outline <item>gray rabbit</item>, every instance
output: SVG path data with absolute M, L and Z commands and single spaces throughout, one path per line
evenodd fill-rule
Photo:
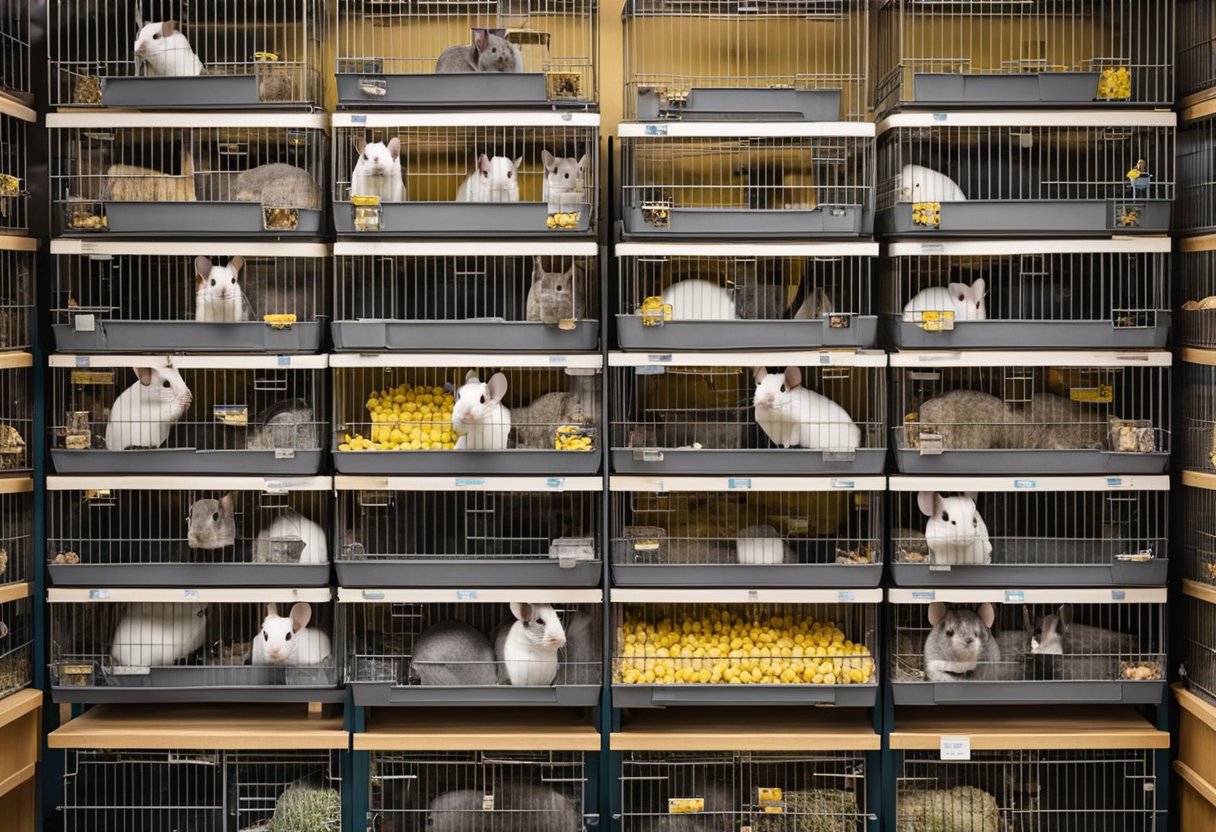
M 320 447 L 313 408 L 305 399 L 289 399 L 277 403 L 263 413 L 258 422 L 258 426 L 249 431 L 246 441 L 246 448 L 260 450 L 283 449 L 315 449 Z
M 282 163 L 273 163 L 256 167 L 240 173 L 236 179 L 234 200 L 245 202 L 257 202 L 267 207 L 307 209 L 319 209 L 321 205 L 321 191 L 311 174 L 300 168 Z
M 518 73 L 524 70 L 522 53 L 518 47 L 505 39 L 505 29 L 472 28 L 472 44 L 452 46 L 446 49 L 438 58 L 435 70 L 436 74 L 451 73 Z
M 525 407 L 514 407 L 511 412 L 517 447 L 552 449 L 556 430 L 559 426 L 566 425 L 593 427 L 599 424 L 600 408 L 599 378 L 595 376 L 570 376 L 570 390 L 566 392 L 553 392 L 542 395 Z
M 415 641 L 409 676 L 425 686 L 484 686 L 497 684 L 494 649 L 485 635 L 468 624 L 455 621 L 445 621 L 428 627 Z
M 218 499 L 206 498 L 195 501 L 191 506 L 188 521 L 188 548 L 193 549 L 217 549 L 234 545 L 236 530 L 234 511 L 235 494 L 229 493 Z
M 525 783 L 512 783 L 504 786 L 473 790 L 459 790 L 444 792 L 432 799 L 428 807 L 427 832 L 582 832 L 583 820 L 569 799 L 552 789 Z M 492 808 L 486 808 L 492 798 Z
M 565 620 L 566 644 L 562 651 L 561 658 L 562 667 L 559 671 L 558 683 L 577 685 L 600 685 L 602 678 L 602 646 L 603 634 L 599 618 L 586 611 L 577 610 L 567 614 Z
M 924 644 L 924 668 L 927 680 L 935 682 L 946 682 L 990 678 L 1001 659 L 1000 649 L 990 630 L 995 618 L 995 610 L 990 603 L 981 604 L 975 611 L 963 609 L 948 609 L 945 603 L 935 602 L 929 605 L 928 616 L 932 629 Z

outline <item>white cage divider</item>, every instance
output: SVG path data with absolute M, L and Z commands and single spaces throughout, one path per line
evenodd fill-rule
M 1165 349 L 1171 322 L 1171 240 L 1167 237 L 1108 240 L 1017 240 L 1001 241 L 899 242 L 888 245 L 881 295 L 884 330 L 895 347 L 917 349 L 986 348 L 1018 349 L 1032 343 L 1037 348 Z
M 892 694 L 896 705 L 1035 704 L 1160 704 L 1167 678 L 1166 588 L 1104 589 L 887 589 L 891 619 L 889 669 Z
M 0 94 L 0 234 L 25 234 L 29 228 L 29 203 L 28 158 L 29 125 L 36 122 L 36 116 L 34 111 Z M 0 64 L 7 59 L 0 57 Z
M 48 114 L 53 225 L 56 236 L 191 239 L 257 236 L 261 239 L 323 236 L 328 176 L 327 117 L 307 114 L 236 114 L 80 113 Z
M 32 343 L 32 324 L 34 309 L 34 277 L 38 242 L 32 238 L 0 235 L 0 350 L 28 349 Z
M 885 477 L 701 477 L 654 478 L 614 476 L 610 479 L 609 538 L 613 586 L 875 587 L 880 583 L 884 559 Z
M 599 477 L 530 477 L 510 476 L 477 478 L 407 477 L 336 477 L 338 545 L 334 558 L 340 587 L 464 587 L 475 572 L 480 587 L 599 587 L 603 560 L 601 553 L 602 481 Z
M 0 586 L 33 580 L 33 480 L 27 477 L 2 477 L 0 481 Z
M 1167 582 L 1170 479 L 1167 475 L 1141 476 L 1039 477 L 892 477 L 889 481 L 892 571 L 896 585 L 919 587 L 965 587 L 1164 586 Z
M 551 355 L 547 354 L 337 354 L 330 356 L 334 389 L 333 452 L 335 469 L 341 474 L 390 476 L 396 474 L 493 476 L 512 475 L 593 475 L 600 470 L 602 435 L 602 356 L 595 354 Z
M 1175 12 L 1178 22 L 1176 29 L 1176 57 L 1177 91 L 1182 105 L 1186 106 L 1191 99 L 1203 99 L 1210 88 L 1216 85 L 1216 10 L 1204 0 L 1177 0 Z
M 1216 351 L 1184 348 L 1181 354 L 1182 385 L 1186 395 L 1181 396 L 1182 466 L 1190 470 L 1211 473 L 1216 472 L 1216 413 L 1212 412 L 1216 404 Z
M 52 311 L 56 348 L 66 352 L 144 352 L 156 350 L 200 352 L 315 352 L 321 348 L 330 317 L 329 248 L 324 244 L 223 242 L 194 246 L 163 242 L 126 242 L 59 239 L 50 244 L 55 266 Z
M 356 705 L 471 706 L 554 706 L 591 707 L 599 704 L 603 673 L 603 620 L 601 589 L 350 589 L 338 589 L 338 612 L 346 642 L 345 681 Z
M 616 473 L 652 475 L 689 474 L 748 475 L 882 474 L 886 458 L 886 354 L 873 352 L 689 353 L 613 353 L 609 355 L 612 470 Z M 757 369 L 771 374 L 763 386 L 756 383 Z
M 1212 701 L 1216 701 L 1216 591 L 1210 579 L 1203 583 L 1193 580 L 1183 580 L 1184 607 L 1187 623 L 1184 656 L 1184 680 L 1189 689 Z
M 899 471 L 906 474 L 1047 475 L 1103 474 L 1120 475 L 1163 473 L 1168 467 L 1170 444 L 1171 353 L 1161 351 L 1091 352 L 948 352 L 912 351 L 891 354 L 891 378 L 893 447 Z
M 384 3 L 377 0 L 341 0 L 337 4 L 336 74 L 339 106 L 347 107 L 394 107 L 400 109 L 487 108 L 518 107 L 594 108 L 599 100 L 599 3 L 595 0 L 461 0 L 444 3 Z
M 621 217 L 627 238 L 682 237 L 814 239 L 819 238 L 855 238 L 873 233 L 874 125 L 868 122 L 846 123 L 733 122 L 707 123 L 679 122 L 622 123 L 619 127 L 621 150 Z
M 323 106 L 324 87 L 320 64 L 324 49 L 326 3 L 321 0 L 267 0 L 255 3 L 151 4 L 137 0 L 113 0 L 107 3 L 83 6 L 67 3 L 50 4 L 49 69 L 50 103 L 53 108 L 108 107 L 142 110 L 178 110 L 309 109 Z
M 33 684 L 33 664 L 35 660 L 35 633 L 33 584 L 24 583 L 0 587 L 0 698 Z
M 48 441 L 56 471 L 61 474 L 238 474 L 280 476 L 308 476 L 323 468 L 329 415 L 327 355 L 50 355 L 51 387 Z
M 341 673 L 344 642 L 329 588 L 201 588 L 195 589 L 51 587 L 48 591 L 49 672 L 53 700 L 58 703 L 273 702 L 345 702 Z
M 1181 536 L 1181 559 L 1185 578 L 1196 582 L 1216 586 L 1216 473 L 1184 470 L 1181 475 L 1182 510 L 1180 516 L 1186 518 Z
M 1178 174 L 1176 230 L 1183 234 L 1208 234 L 1216 232 L 1216 177 L 1212 173 L 1216 158 L 1213 143 L 1216 139 L 1216 118 L 1212 118 L 1210 107 L 1202 110 L 1206 115 L 1184 124 L 1178 134 Z
M 615 305 L 617 341 L 624 350 L 684 349 L 701 350 L 828 347 L 867 348 L 876 345 L 879 325 L 874 302 L 874 280 L 879 247 L 873 242 L 798 245 L 764 244 L 622 243 L 616 246 L 617 270 Z
M 1052 108 L 1058 107 L 1171 106 L 1174 100 L 1174 11 L 1152 0 L 1052 0 L 1032 8 L 1019 3 L 994 4 L 988 0 L 960 0 L 943 5 L 912 0 L 881 0 L 875 6 L 871 24 L 877 31 L 873 82 L 875 109 L 882 114 L 898 108 L 1027 107 Z
M 1175 114 L 1167 112 L 1003 112 L 913 113 L 890 116 L 878 125 L 877 230 L 883 234 L 905 236 L 1099 236 L 1169 233 L 1175 189 Z
M 877 694 L 879 645 L 878 616 L 883 592 L 878 589 L 837 590 L 817 589 L 616 589 L 612 592 L 611 679 L 614 708 L 798 705 L 874 706 Z
M 13 473 L 31 471 L 34 465 L 31 449 L 33 445 L 33 400 L 32 355 L 24 352 L 0 352 L 0 474 L 8 475 Z
M 282 479 L 230 476 L 216 477 L 94 477 L 47 477 L 47 563 L 52 582 L 58 586 L 289 586 L 324 586 L 329 582 L 329 513 L 332 478 L 324 477 Z
M 1216 311 L 1216 276 L 1216 236 L 1185 238 L 1179 241 L 1178 269 L 1175 279 L 1177 284 L 1176 295 L 1181 310 L 1177 317 L 1177 340 L 1181 346 L 1205 349 L 1216 349 Z
M 28 3 L 13 2 L 5 4 L 0 20 L 0 59 L 0 90 L 25 100 L 32 98 L 30 34 L 30 8 Z
M 563 352 L 595 349 L 599 344 L 602 273 L 599 247 L 596 242 L 485 243 L 462 241 L 449 243 L 338 242 L 335 246 L 335 274 L 333 340 L 336 351 L 369 352 L 404 350 L 469 352 L 486 350 Z
M 864 120 L 868 112 L 869 14 L 862 0 L 784 0 L 780 2 L 745 3 L 738 0 L 699 0 L 673 4 L 664 0 L 630 0 L 623 5 L 627 118 L 642 120 L 671 119 L 821 121 Z

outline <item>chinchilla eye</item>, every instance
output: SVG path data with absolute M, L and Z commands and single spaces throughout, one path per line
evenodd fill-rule
M 543 618 L 536 618 L 536 623 L 543 626 L 545 623 Z
M 507 178 L 513 178 L 515 172 L 509 171 L 507 173 Z
M 565 179 L 569 179 L 571 174 L 567 173 L 563 175 Z
M 978 300 L 976 303 L 976 308 L 979 309 L 981 305 L 981 304 Z
M 780 385 L 780 392 L 785 393 L 783 392 L 787 392 L 787 388 L 785 384 Z
M 214 512 L 212 517 L 213 521 L 218 521 L 219 515 L 218 511 L 215 514 Z
M 949 637 L 953 637 L 954 635 L 954 630 L 952 629 L 948 629 L 945 634 Z
M 480 398 L 480 402 L 481 404 L 485 404 L 486 403 L 486 399 L 484 395 L 483 394 Z
M 166 389 L 170 388 L 171 384 L 166 380 L 162 382 L 162 387 Z
M 267 641 L 269 640 L 269 636 L 268 631 L 263 631 L 264 640 Z
M 217 282 L 213 277 L 210 281 L 211 285 L 213 286 L 217 285 Z
M 961 301 L 965 301 L 965 296 L 961 294 L 958 296 L 958 300 Z
M 949 517 L 948 512 L 944 511 L 943 511 L 941 515 L 941 520 L 945 522 L 949 522 Z
M 292 633 L 288 632 L 285 638 L 286 641 L 290 641 L 292 638 Z

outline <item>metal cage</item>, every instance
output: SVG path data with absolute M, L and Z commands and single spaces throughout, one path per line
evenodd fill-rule
M 255 355 L 196 356 L 176 355 L 118 356 L 84 356 L 56 354 L 50 357 L 51 385 L 48 441 L 56 471 L 61 474 L 189 474 L 312 475 L 323 468 L 328 424 L 327 356 Z
M 461 241 L 449 244 L 435 243 L 400 244 L 345 242 L 336 243 L 333 342 L 337 351 L 368 352 L 406 350 L 467 352 L 485 350 L 562 352 L 595 349 L 599 342 L 602 279 L 596 242 L 552 243 L 481 243 Z
M 1183 602 L 1187 623 L 1184 654 L 1184 679 L 1189 688 L 1212 701 L 1216 701 L 1216 591 L 1209 585 L 1213 582 L 1208 578 L 1205 586 L 1188 581 L 1183 584 L 1184 598 Z
M 1216 177 L 1213 173 L 1213 168 L 1216 164 L 1216 153 L 1213 149 L 1213 144 L 1216 140 L 1216 119 L 1210 117 L 1186 123 L 1178 133 L 1178 160 L 1177 216 L 1175 230 L 1183 234 L 1209 234 L 1216 231 Z
M 23 98 L 28 98 L 32 95 L 31 72 L 30 8 L 28 3 L 14 2 L 5 4 L 0 15 L 0 76 L 0 89 L 16 94 Z
M 873 125 L 869 123 L 674 123 L 666 124 L 622 123 L 619 128 L 621 151 L 621 215 L 625 234 L 634 237 L 761 237 L 797 239 L 865 236 L 873 231 Z
M 34 597 L 30 595 L 28 586 L 17 586 L 5 591 L 0 602 L 0 698 L 33 684 L 33 667 L 35 652 Z
M 866 352 L 801 352 L 736 354 L 694 353 L 670 354 L 618 353 L 610 354 L 611 459 L 613 472 L 635 474 L 807 475 L 845 473 L 882 474 L 886 458 L 886 354 Z M 798 390 L 787 384 L 785 393 L 759 387 L 755 379 L 758 371 L 767 371 L 789 382 L 798 381 Z M 771 378 L 767 385 L 778 388 L 778 378 Z
M 32 356 L 28 353 L 0 353 L 0 474 L 31 471 L 34 465 L 31 448 L 33 437 L 33 399 Z
M 320 750 L 294 751 L 230 751 L 187 749 L 67 749 L 65 755 L 61 805 L 57 808 L 64 832 L 90 832 L 101 829 L 224 829 L 227 825 L 240 830 L 276 828 L 299 829 L 339 829 L 342 813 L 342 752 Z
M 986 477 L 894 477 L 890 479 L 891 558 L 896 586 L 962 587 L 1165 586 L 1168 572 L 1169 479 L 1168 475 L 1130 477 L 1053 477 L 1009 479 Z
M 331 478 L 325 477 L 279 481 L 254 477 L 51 477 L 47 479 L 47 562 L 52 582 L 59 586 L 327 586 L 330 562 L 328 537 Z
M 599 816 L 591 804 L 595 791 L 593 763 L 586 752 L 534 751 L 400 751 L 371 753 L 367 828 L 389 832 L 418 832 L 429 829 L 456 832 L 475 829 L 502 830 L 528 829 L 532 832 L 570 832 L 591 826 Z
M 431 109 L 488 107 L 593 108 L 598 101 L 598 4 L 597 0 L 467 0 L 441 3 L 384 3 L 379 0 L 340 0 L 337 5 L 336 73 L 339 105 L 346 107 L 386 107 Z
M 875 705 L 878 683 L 878 617 L 882 591 L 877 589 L 842 590 L 722 589 L 699 590 L 615 589 L 612 595 L 612 700 L 614 708 L 684 706 L 828 705 L 867 707 Z
M 1175 186 L 1175 115 L 1167 112 L 1086 113 L 1004 112 L 893 115 L 878 125 L 877 229 L 886 235 L 939 236 L 1100 236 L 1148 233 L 1165 234 L 1170 230 Z
M 975 0 L 923 2 L 919 0 L 883 0 L 875 5 L 873 25 L 877 32 L 874 69 L 875 109 L 882 114 L 901 107 L 1079 107 L 1128 105 L 1170 107 L 1174 103 L 1174 8 L 1150 0 L 1047 0 L 1032 5 Z
M 1128 240 L 1022 241 L 947 242 L 927 247 L 918 242 L 889 244 L 882 289 L 882 316 L 892 344 L 904 349 L 995 348 L 1018 349 L 1032 343 L 1037 348 L 1165 349 L 1171 321 L 1170 284 L 1170 239 L 1164 237 Z
M 1177 0 L 1175 13 L 1177 18 L 1176 36 L 1178 41 L 1175 59 L 1178 97 L 1185 100 L 1181 104 L 1186 105 L 1185 99 L 1197 94 L 1201 96 L 1209 88 L 1216 85 L 1216 10 L 1205 0 Z
M 885 479 L 881 477 L 846 478 L 649 478 L 614 476 L 610 481 L 609 528 L 613 586 L 877 587 L 882 575 Z
M 812 753 L 760 752 L 732 752 L 630 751 L 623 754 L 619 787 L 622 832 L 646 832 L 653 829 L 678 828 L 686 823 L 690 829 L 718 830 L 747 828 L 762 832 L 783 832 L 790 830 L 837 830 L 847 832 L 868 828 L 867 777 L 864 754 L 845 751 Z
M 889 669 L 893 697 L 896 705 L 1100 703 L 1160 704 L 1167 677 L 1166 588 L 1113 589 L 1030 589 L 1020 590 L 940 589 L 930 592 L 907 589 L 888 589 L 888 604 L 892 623 Z
M 197 254 L 182 254 L 179 243 L 118 243 L 60 239 L 50 245 L 55 264 L 52 311 L 56 348 L 68 352 L 144 352 L 154 350 L 202 352 L 314 352 L 320 349 L 329 320 L 331 293 L 326 262 L 330 252 L 326 245 L 279 243 L 264 245 L 233 243 L 206 244 Z
M 1216 314 L 1210 310 L 1216 309 L 1216 240 L 1196 239 L 1185 239 L 1180 242 L 1180 252 L 1177 258 L 1176 291 L 1181 309 L 1175 329 L 1180 346 L 1204 349 L 1216 349 Z
M 1183 432 L 1182 465 L 1187 469 L 1209 473 L 1216 472 L 1216 415 L 1211 410 L 1216 404 L 1216 352 L 1192 349 L 1184 349 L 1182 353 L 1185 389 L 1186 393 L 1182 398 L 1182 428 Z
M 426 590 L 359 590 L 339 589 L 339 613 L 347 642 L 345 678 L 356 705 L 479 706 L 596 706 L 600 701 L 603 671 L 602 598 L 600 589 Z M 534 649 L 515 647 L 515 638 L 536 638 Z M 510 638 L 507 633 L 527 627 L 528 633 Z
M 786 121 L 864 120 L 868 112 L 867 72 L 869 41 L 867 3 L 860 0 L 764 0 L 756 3 L 733 0 L 702 0 L 674 3 L 663 0 L 631 0 L 623 5 L 627 118 L 640 120 L 673 119 L 772 119 Z
M 825 347 L 874 347 L 878 332 L 873 287 L 878 248 L 874 243 L 771 245 L 624 243 L 617 246 L 617 279 L 614 299 L 617 339 L 622 349 L 708 350 Z
M 33 481 L 25 477 L 0 477 L 0 586 L 33 581 Z
M 1216 586 L 1216 474 L 1188 470 L 1182 472 L 1182 512 L 1180 516 L 1187 519 L 1182 525 L 1181 539 L 1184 577 L 1189 580 Z
M 258 236 L 263 239 L 323 236 L 325 196 L 328 185 L 326 117 L 317 115 L 101 113 L 53 113 L 47 117 L 51 164 L 51 193 L 53 224 L 56 236 L 192 239 Z
M 34 276 L 37 242 L 31 239 L 14 237 L 0 237 L 0 351 L 28 349 L 32 345 L 31 329 L 34 307 Z
M 602 567 L 600 536 L 602 509 L 602 481 L 595 477 L 497 477 L 457 480 L 433 477 L 387 478 L 369 482 L 365 478 L 339 476 L 336 480 L 338 528 L 342 535 L 335 559 L 339 585 L 346 587 L 464 587 L 475 573 L 480 587 L 599 587 Z
M 601 357 L 597 355 L 452 355 L 451 353 L 394 355 L 336 354 L 330 357 L 334 380 L 333 460 L 338 473 L 375 475 L 456 473 L 481 476 L 531 474 L 593 475 L 600 470 L 602 424 Z M 458 404 L 461 389 L 467 390 L 464 404 Z M 452 366 L 456 357 L 467 359 L 467 363 Z M 495 399 L 495 388 L 501 383 L 501 394 Z
M 934 475 L 955 474 L 1158 474 L 1167 470 L 1170 447 L 1171 355 L 1167 352 L 984 352 L 945 354 L 913 351 L 891 355 L 892 432 L 897 465 L 901 473 Z
M 595 235 L 599 202 L 599 114 L 590 113 L 530 112 L 479 114 L 356 115 L 341 113 L 333 115 L 333 205 L 335 229 L 339 235 L 446 237 Z
M 29 229 L 30 222 L 29 211 L 28 148 L 29 122 L 35 121 L 33 112 L 17 106 L 0 95 L 0 234 L 25 234 Z M 6 59 L 0 58 L 0 65 Z
M 139 589 L 83 589 L 55 587 L 48 590 L 48 626 L 50 686 L 55 703 L 240 702 L 342 702 L 346 697 L 341 687 L 343 636 L 336 626 L 329 588 Z M 297 617 L 306 615 L 306 627 L 296 628 Z M 275 606 L 276 619 L 270 621 L 270 605 Z

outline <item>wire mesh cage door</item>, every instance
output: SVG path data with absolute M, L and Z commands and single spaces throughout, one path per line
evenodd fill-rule
M 34 645 L 35 638 L 34 621 L 34 601 L 31 594 L 0 602 L 0 696 L 6 696 L 32 684 L 33 680 Z
M 1183 465 L 1186 469 L 1209 473 L 1216 472 L 1216 421 L 1211 410 L 1212 403 L 1216 400 L 1216 352 L 1186 348 L 1182 353 L 1182 366 L 1186 395 L 1182 397 Z
M 1184 125 L 1178 136 L 1178 216 L 1176 227 L 1179 232 L 1186 234 L 1207 234 L 1216 229 L 1216 177 L 1212 172 L 1215 158 L 1211 143 L 1216 139 L 1216 121 L 1211 118 L 1203 118 Z
M 602 561 L 600 552 L 601 480 L 592 477 L 544 478 L 518 477 L 460 481 L 435 478 L 396 478 L 383 481 L 385 488 L 367 488 L 368 483 L 358 478 L 338 477 L 335 486 L 338 493 L 338 527 L 343 535 L 336 559 L 339 584 L 346 587 L 467 587 L 473 569 L 480 587 L 594 587 L 600 584 Z M 430 518 L 423 525 L 412 518 Z
M 1177 281 L 1181 312 L 1175 329 L 1179 343 L 1183 346 L 1204 349 L 1216 349 L 1216 314 L 1211 311 L 1216 308 L 1216 246 L 1204 239 L 1186 239 L 1180 242 Z
M 32 581 L 33 540 L 32 533 L 33 499 L 33 484 L 30 478 L 0 477 L 0 586 Z
M 32 110 L 28 116 L 19 117 L 0 96 L 0 234 L 23 234 L 29 230 L 29 184 L 27 171 L 29 130 L 26 118 L 33 119 Z
M 33 418 L 32 381 L 32 356 L 28 353 L 8 352 L 0 354 L 0 472 L 7 474 L 30 471 L 33 466 L 30 448 L 32 441 Z
M 271 0 L 254 4 L 205 3 L 182 6 L 121 0 L 84 7 L 67 3 L 50 3 L 50 96 L 52 108 L 108 107 L 141 110 L 203 110 L 310 109 L 323 105 L 321 61 L 325 23 L 322 17 L 326 4 L 320 0 Z
M 1209 582 L 1185 581 L 1183 587 L 1185 608 L 1188 624 L 1187 633 L 1185 637 L 1184 678 L 1189 689 L 1212 701 L 1216 701 L 1216 595 Z
M 1178 0 L 1175 10 L 1178 22 L 1176 29 L 1177 45 L 1175 57 L 1176 71 L 1178 77 L 1177 92 L 1185 108 L 1189 96 L 1201 93 L 1216 82 L 1216 10 L 1203 0 Z
M 452 3 L 388 4 L 372 0 L 343 0 L 337 4 L 337 88 L 340 107 L 453 108 L 509 108 L 524 107 L 593 108 L 598 101 L 598 1 L 594 0 L 468 0 Z
M 508 352 L 595 350 L 599 342 L 602 279 L 597 244 L 589 241 L 568 243 L 538 242 L 525 247 L 512 243 L 399 244 L 344 242 L 336 243 L 333 340 L 336 350 L 354 352 L 451 350 L 459 353 L 486 349 L 488 344 Z
M 1186 579 L 1209 585 L 1216 585 L 1216 474 L 1185 470 L 1182 474 L 1182 516 L 1188 520 L 1182 533 L 1182 558 Z
M 13 237 L 0 239 L 0 352 L 29 349 L 31 345 L 31 323 L 34 304 L 34 288 L 33 279 L 36 256 L 36 241 Z
M 25 100 L 32 96 L 30 45 L 30 9 L 27 3 L 10 3 L 5 5 L 3 12 L 0 16 L 0 57 L 0 89 Z

